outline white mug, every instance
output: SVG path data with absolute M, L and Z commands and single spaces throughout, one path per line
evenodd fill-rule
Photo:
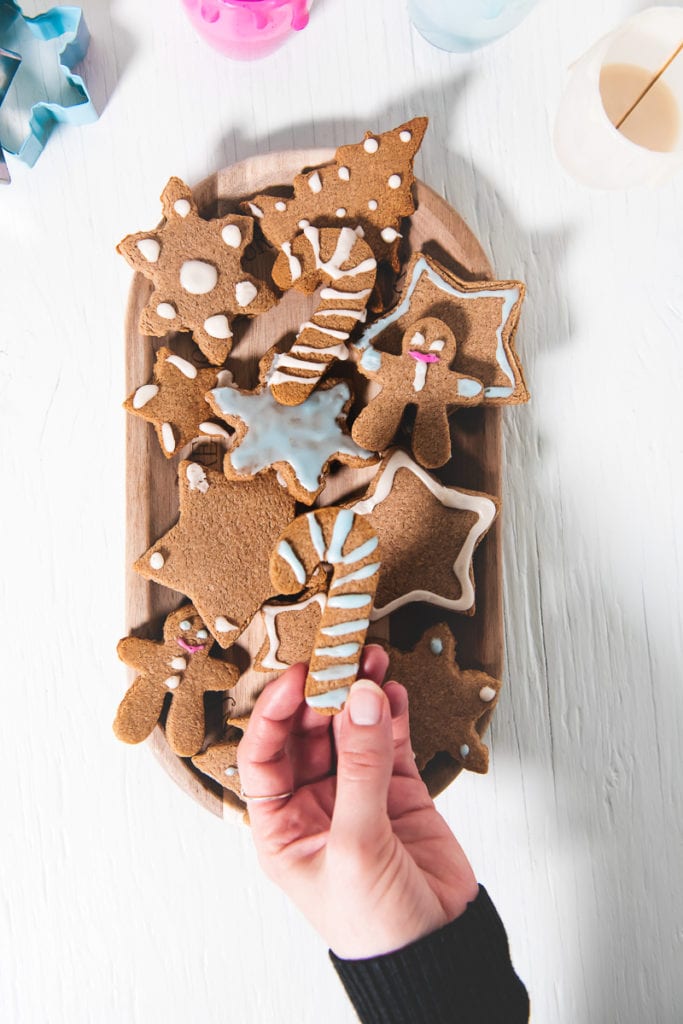
M 661 142 L 662 148 L 655 149 L 630 139 L 609 119 L 603 100 L 610 75 L 626 72 L 642 76 L 643 87 L 657 75 L 683 42 L 683 7 L 659 7 L 648 9 L 632 17 L 616 30 L 601 39 L 570 68 L 570 74 L 557 114 L 555 126 L 555 147 L 558 158 L 570 175 L 585 185 L 606 189 L 618 189 L 641 185 L 657 185 L 669 179 L 683 168 L 683 52 L 676 57 L 652 88 L 648 97 L 648 117 L 652 128 L 652 118 L 660 117 L 662 137 L 669 131 L 669 140 Z M 633 103 L 643 90 L 634 84 Z M 624 98 L 624 115 L 631 104 Z

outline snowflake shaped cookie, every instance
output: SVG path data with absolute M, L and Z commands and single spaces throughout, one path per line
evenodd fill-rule
M 228 356 L 232 343 L 232 319 L 238 315 L 253 316 L 264 312 L 274 304 L 276 298 L 268 286 L 242 269 L 243 252 L 252 240 L 253 220 L 249 217 L 232 215 L 212 220 L 202 219 L 190 188 L 176 177 L 170 179 L 161 196 L 164 220 L 158 229 L 126 236 L 117 248 L 133 268 L 152 281 L 154 290 L 140 317 L 140 331 L 153 336 L 163 336 L 172 331 L 190 331 L 196 343 L 211 364 L 220 365 Z

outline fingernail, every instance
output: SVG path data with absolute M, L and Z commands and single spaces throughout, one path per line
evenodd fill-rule
M 384 698 L 380 687 L 370 680 L 358 680 L 351 687 L 349 699 L 349 710 L 351 718 L 354 724 L 364 726 L 376 726 L 381 717 Z

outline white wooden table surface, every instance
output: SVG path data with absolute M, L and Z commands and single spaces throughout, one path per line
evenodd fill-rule
M 110 724 L 126 680 L 114 650 L 123 622 L 124 493 L 123 317 L 130 272 L 113 248 L 121 235 L 156 223 L 160 189 L 172 173 L 194 182 L 220 166 L 269 150 L 350 142 L 420 112 L 432 123 L 418 165 L 421 176 L 450 200 L 477 232 L 501 277 L 522 276 L 530 288 L 518 343 L 534 397 L 531 406 L 506 411 L 505 531 L 507 683 L 490 735 L 492 762 L 488 777 L 463 776 L 438 802 L 500 910 L 539 1024 L 674 1024 L 682 1019 L 682 633 L 680 616 L 683 503 L 683 180 L 649 193 L 592 194 L 567 179 L 555 160 L 549 136 L 567 65 L 606 30 L 641 6 L 633 0 L 547 0 L 517 31 L 495 46 L 466 58 L 440 54 L 411 30 L 400 0 L 320 0 L 309 28 L 265 64 L 230 64 L 194 37 L 177 0 L 82 0 L 94 40 L 83 71 L 103 116 L 95 126 L 59 131 L 32 172 L 12 161 L 14 184 L 0 194 L 0 431 L 2 454 L 0 601 L 3 634 L 0 760 L 3 781 L 0 862 L 0 1019 L 8 1024 L 224 1024 L 347 1024 L 355 1019 L 318 938 L 257 869 L 249 832 L 216 820 L 173 786 L 146 749 L 117 745 Z

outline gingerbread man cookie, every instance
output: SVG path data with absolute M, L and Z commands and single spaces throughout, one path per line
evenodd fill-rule
M 428 630 L 411 652 L 402 652 L 382 640 L 376 641 L 386 648 L 390 661 L 387 677 L 401 683 L 408 691 L 411 740 L 418 768 L 421 772 L 438 752 L 446 752 L 461 766 L 475 772 L 484 773 L 488 770 L 488 749 L 481 741 L 477 728 L 483 717 L 489 715 L 497 700 L 502 683 L 484 672 L 460 669 L 456 662 L 456 644 L 452 633 L 446 625 L 440 624 Z
M 238 315 L 254 316 L 269 309 L 275 303 L 275 296 L 268 285 L 244 271 L 242 264 L 243 255 L 253 236 L 253 221 L 251 217 L 231 215 L 213 220 L 202 219 L 191 190 L 179 178 L 170 179 L 161 196 L 164 220 L 156 230 L 128 235 L 119 243 L 118 250 L 133 268 L 152 281 L 155 290 L 141 314 L 140 330 L 148 335 L 163 336 L 170 332 L 190 331 L 196 343 L 211 364 L 220 365 L 225 361 L 232 345 L 232 319 Z
M 294 179 L 294 195 L 289 198 L 262 194 L 242 204 L 242 209 L 256 217 L 267 240 L 284 252 L 301 229 L 313 225 L 317 227 L 349 226 L 355 230 L 359 226 L 376 259 L 389 261 L 396 272 L 400 268 L 398 250 L 402 220 L 415 211 L 412 189 L 414 184 L 413 163 L 428 124 L 428 118 L 418 117 L 390 131 L 379 134 L 368 132 L 361 143 L 339 147 L 331 164 L 301 173 Z
M 361 372 L 379 383 L 381 390 L 360 413 L 352 428 L 352 436 L 361 446 L 379 450 L 387 449 L 395 437 L 407 406 L 415 406 L 416 413 L 411 438 L 413 455 L 422 466 L 435 469 L 442 466 L 452 457 L 448 413 L 454 407 L 481 403 L 483 395 L 481 383 L 475 393 L 460 394 L 460 384 L 467 381 L 466 392 L 471 391 L 471 379 L 451 368 L 456 355 L 456 340 L 449 326 L 434 317 L 416 321 L 404 334 L 400 355 L 381 352 L 379 369 L 372 370 L 360 363 Z
M 199 369 L 191 362 L 173 353 L 169 348 L 161 347 L 157 352 L 153 375 L 153 380 L 136 389 L 124 403 L 124 408 L 129 412 L 146 420 L 154 425 L 161 449 L 167 458 L 172 458 L 178 451 L 201 433 L 215 433 L 222 428 L 208 422 L 210 412 L 206 403 L 206 393 L 217 385 L 223 371 L 218 372 L 214 369 Z
M 117 650 L 121 660 L 139 673 L 120 704 L 113 727 L 116 735 L 122 741 L 133 744 L 146 739 L 159 721 L 167 694 L 172 696 L 165 727 L 166 737 L 172 750 L 181 757 L 190 757 L 200 751 L 205 733 L 204 694 L 210 691 L 227 691 L 237 684 L 239 676 L 237 668 L 209 657 L 213 641 L 203 622 L 192 605 L 186 604 L 165 619 L 162 643 L 130 636 L 120 640 Z

